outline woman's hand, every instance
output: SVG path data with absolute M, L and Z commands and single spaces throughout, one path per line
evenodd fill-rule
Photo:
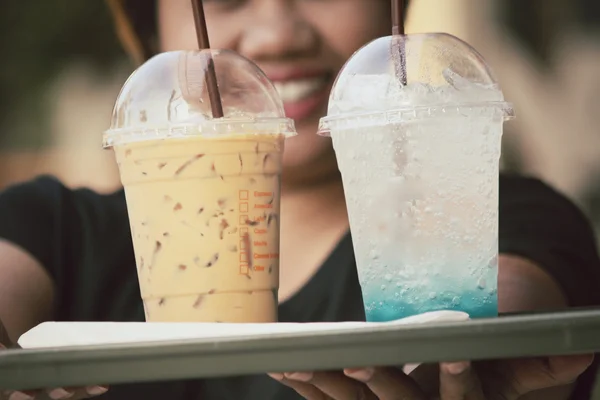
M 105 386 L 89 386 L 82 388 L 54 388 L 42 390 L 28 391 L 17 391 L 0 388 L 0 400 L 59 400 L 66 399 L 75 400 L 86 399 L 98 396 L 106 392 L 109 388 Z M 0 351 L 4 351 L 12 346 L 7 333 L 1 321 L 0 322 Z
M 342 372 L 310 372 L 278 373 L 268 374 L 273 378 L 290 387 L 308 400 L 349 400 L 353 399 L 372 400 L 430 400 L 434 399 L 449 400 L 515 400 L 523 398 L 536 399 L 535 393 L 540 392 L 540 399 L 548 400 L 569 398 L 569 391 L 564 388 L 575 381 L 589 366 L 593 360 L 593 355 L 577 355 L 471 363 L 467 362 L 441 363 L 432 376 L 431 369 L 426 366 L 419 367 L 409 375 L 396 368 L 379 368 L 347 369 Z

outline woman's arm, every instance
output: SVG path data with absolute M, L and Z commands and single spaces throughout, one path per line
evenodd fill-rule
M 52 280 L 37 260 L 30 256 L 26 251 L 7 241 L 0 241 L 0 320 L 4 325 L 7 334 L 12 343 L 16 343 L 20 335 L 42 322 L 52 318 L 54 292 Z M 6 346 L 10 343 L 2 343 Z
M 544 269 L 534 263 L 522 257 L 504 254 L 499 257 L 498 292 L 498 301 L 499 313 L 557 310 L 567 308 L 568 306 L 567 298 L 560 286 Z M 522 397 L 522 400 L 563 400 L 569 397 L 573 390 L 575 384 L 568 384 L 532 392 Z
M 70 293 L 75 289 L 68 279 L 73 278 L 73 269 L 66 267 L 77 262 L 75 257 L 68 256 L 72 251 L 75 255 L 80 248 L 77 239 L 66 226 L 70 226 L 77 233 L 77 204 L 73 201 L 73 194 L 56 180 L 45 178 L 9 188 L 0 194 L 0 343 L 7 345 L 16 343 L 21 334 L 44 321 L 59 317 L 54 308 L 59 303 L 62 293 Z M 7 390 L 0 390 L 0 400 L 25 399 L 65 399 L 76 400 L 94 397 L 105 392 L 108 388 L 99 386 L 92 386 L 84 388 L 52 388 L 24 393 Z
M 579 209 L 567 198 L 539 180 L 508 175 L 500 178 L 500 187 L 499 250 L 501 254 L 517 256 L 530 262 L 517 262 L 518 257 L 502 266 L 499 272 L 499 293 L 502 311 L 511 311 L 503 305 L 514 307 L 515 300 L 506 296 L 518 296 L 519 301 L 527 301 L 521 307 L 541 301 L 553 301 L 557 299 L 557 288 L 563 295 L 567 306 L 573 307 L 600 306 L 600 264 L 594 232 L 589 221 Z M 524 299 L 522 295 L 525 288 L 530 292 Z M 550 303 L 551 308 L 555 308 L 558 304 Z M 552 286 L 559 286 L 546 293 Z M 516 309 L 520 311 L 529 311 L 526 309 Z M 543 309 L 538 306 L 535 310 Z
M 4 324 L 12 341 L 16 342 L 20 335 L 40 323 L 53 317 L 54 283 L 50 273 L 55 257 L 62 249 L 56 244 L 60 237 L 57 222 L 61 214 L 61 185 L 53 179 L 43 178 L 34 181 L 12 186 L 0 192 L 0 319 Z
M 500 182 L 500 250 L 498 292 L 500 313 L 557 310 L 571 307 L 600 306 L 600 260 L 598 255 L 595 235 L 587 218 L 570 200 L 539 180 L 516 176 L 502 175 Z M 593 386 L 597 362 L 579 378 L 574 398 L 587 398 Z M 573 384 L 532 393 L 525 399 L 565 399 L 572 390 Z
M 502 254 L 499 258 L 498 285 L 498 306 L 500 314 L 506 313 L 536 311 L 557 310 L 568 307 L 567 297 L 556 280 L 541 267 L 535 263 L 523 257 L 506 254 Z

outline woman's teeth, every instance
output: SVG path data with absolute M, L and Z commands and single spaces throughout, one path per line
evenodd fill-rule
M 316 78 L 300 79 L 291 81 L 281 82 L 275 82 L 274 85 L 284 103 L 294 103 L 303 100 L 320 91 L 323 89 L 327 81 L 326 77 L 318 77 Z

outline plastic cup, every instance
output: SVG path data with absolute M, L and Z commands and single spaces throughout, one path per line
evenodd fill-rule
M 104 135 L 104 146 L 114 149 L 125 191 L 140 287 L 147 321 L 165 322 L 277 322 L 277 295 L 279 283 L 279 223 L 281 160 L 285 136 L 295 135 L 294 122 L 284 117 L 283 106 L 274 87 L 256 65 L 231 51 L 202 50 L 164 53 L 154 57 L 134 72 L 122 89 L 115 105 L 111 127 Z M 206 80 L 209 54 L 214 62 L 225 117 L 213 120 Z
M 444 33 L 386 37 L 375 40 L 354 54 L 339 74 L 330 97 L 328 115 L 321 120 L 319 134 L 331 135 L 343 181 L 360 282 L 368 321 L 387 321 L 434 310 L 457 310 L 467 312 L 472 318 L 497 316 L 498 194 L 500 145 L 504 121 L 513 115 L 487 65 L 476 51 L 458 38 Z M 398 73 L 400 49 L 403 49 L 406 86 Z

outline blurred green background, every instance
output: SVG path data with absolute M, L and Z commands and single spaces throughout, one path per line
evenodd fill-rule
M 50 140 L 45 133 L 51 128 L 47 125 L 49 108 L 45 105 L 53 99 L 48 97 L 47 88 L 64 71 L 65 66 L 75 63 L 84 63 L 93 69 L 92 73 L 97 75 L 97 79 L 103 79 L 112 73 L 116 62 L 123 58 L 123 54 L 114 35 L 107 8 L 103 1 L 95 0 L 82 1 L 72 0 L 22 0 L 5 2 L 0 13 L 0 49 L 2 56 L 0 67 L 0 125 L 0 147 L 35 147 L 49 144 Z M 6 126 L 11 126 L 11 131 L 7 132 Z

